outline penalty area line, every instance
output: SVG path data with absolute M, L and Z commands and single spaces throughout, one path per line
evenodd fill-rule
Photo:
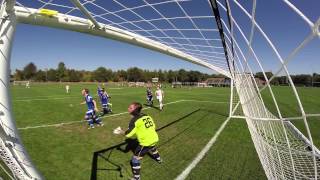
M 175 180 L 182 180 L 186 179 L 189 174 L 190 174 L 191 170 L 195 168 L 198 163 L 200 162 L 210 149 L 216 141 L 219 136 L 224 129 L 228 122 L 230 121 L 231 117 L 228 117 L 219 128 L 217 132 L 215 134 L 210 140 L 207 144 L 196 157 L 188 166 L 180 175 L 175 178 Z

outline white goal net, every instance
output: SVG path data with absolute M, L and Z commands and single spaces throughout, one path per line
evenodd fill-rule
M 275 0 L 248 0 L 244 1 L 236 0 L 85 0 L 3 0 L 0 13 L 1 17 L 1 48 L 2 56 L 0 60 L 0 110 L 4 115 L 0 116 L 1 124 L 3 131 L 1 135 L 1 156 L 19 179 L 41 178 L 31 163 L 21 143 L 11 115 L 8 82 L 11 43 L 16 23 L 21 23 L 59 28 L 108 38 L 124 42 L 163 53 L 172 56 L 206 67 L 231 79 L 231 91 L 230 116 L 246 120 L 255 147 L 267 177 L 271 179 L 320 179 L 320 153 L 315 144 L 308 121 L 320 118 L 320 109 L 313 111 L 306 111 L 305 107 L 306 103 L 301 100 L 299 93 L 291 77 L 292 73 L 301 71 L 315 65 L 319 66 L 320 4 L 318 0 L 303 1 Z M 291 101 L 297 105 L 288 112 L 283 109 L 292 105 L 279 102 L 280 93 L 273 83 L 279 76 L 286 77 L 289 84 Z M 263 83 L 259 82 L 255 77 L 256 72 L 261 73 Z M 14 141 L 7 137 L 15 137 Z

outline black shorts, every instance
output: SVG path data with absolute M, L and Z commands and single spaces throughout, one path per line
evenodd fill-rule
M 138 145 L 135 150 L 134 153 L 135 156 L 142 157 L 150 151 L 155 149 L 155 146 L 144 146 Z

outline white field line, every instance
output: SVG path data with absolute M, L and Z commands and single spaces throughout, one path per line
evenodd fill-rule
M 77 98 L 78 99 L 82 99 L 84 98 L 80 96 L 82 95 L 74 96 L 68 96 L 67 94 L 67 97 L 55 96 L 42 96 L 45 97 L 49 97 L 51 98 L 46 98 L 30 99 L 32 98 L 28 99 L 27 98 L 23 99 L 16 99 L 12 101 L 15 102 L 22 102 L 20 101 L 26 102 L 37 101 L 52 100 L 70 99 L 72 98 L 73 99 Z M 124 95 L 122 94 L 108 94 L 111 96 Z M 135 93 L 125 93 L 128 94 L 137 94 Z M 98 97 L 94 95 L 93 97 L 96 98 Z
M 54 96 L 34 96 L 30 97 L 32 96 L 18 97 L 13 97 L 16 99 L 25 99 L 40 98 L 52 98 L 50 97 L 56 98 L 60 97 L 64 97 L 67 95 L 57 95 L 59 96 L 56 95 Z M 74 96 L 76 95 L 68 95 L 66 96 L 73 97 L 78 97 L 81 95 Z
M 207 144 L 195 158 L 181 174 L 174 179 L 177 180 L 183 180 L 187 178 L 187 177 L 190 173 L 193 168 L 196 167 L 196 166 L 206 154 L 210 149 L 216 141 L 218 137 L 224 129 L 227 124 L 230 120 L 232 118 L 228 117 L 219 128 L 217 132 L 215 134 L 210 140 Z
M 54 98 L 46 98 L 32 99 L 23 99 L 13 100 L 13 102 L 27 102 L 36 101 L 51 100 L 55 100 L 68 99 L 72 99 L 79 98 L 79 96 L 71 96 L 69 97 Z
M 79 120 L 81 121 L 73 121 L 62 123 L 50 124 L 35 126 L 30 126 L 19 128 L 17 129 L 19 130 L 23 130 L 39 128 L 52 127 L 58 127 L 63 125 L 67 125 L 77 123 L 82 123 L 86 121 L 82 120 Z M 198 102 L 203 102 L 216 103 L 212 101 L 205 101 L 189 100 L 177 100 L 179 101 L 168 102 L 170 103 L 166 103 L 163 105 L 168 105 L 177 103 L 189 101 Z M 112 114 L 107 116 L 99 117 L 102 118 L 106 118 L 113 117 L 125 114 L 128 114 L 128 112 L 123 112 L 116 114 Z M 153 107 L 145 107 L 147 108 L 143 108 L 143 110 L 149 109 Z M 215 102 L 218 103 L 229 103 L 227 102 Z
M 120 89 L 125 89 L 123 88 L 107 88 L 110 89 L 115 89 L 119 90 Z
M 184 100 L 182 101 L 189 102 L 198 102 L 211 103 L 217 104 L 222 103 L 228 103 L 226 102 L 221 101 L 223 102 L 208 101 L 200 100 L 194 100 L 190 99 L 188 100 Z

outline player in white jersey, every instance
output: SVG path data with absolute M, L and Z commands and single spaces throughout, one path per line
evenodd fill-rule
M 156 97 L 159 102 L 159 106 L 160 110 L 163 110 L 163 103 L 164 93 L 160 88 L 158 85 L 156 92 L 155 90 Z
M 30 81 L 27 81 L 26 84 L 26 88 L 30 88 Z
M 65 86 L 66 92 L 67 93 L 69 93 L 70 86 L 68 85 Z

